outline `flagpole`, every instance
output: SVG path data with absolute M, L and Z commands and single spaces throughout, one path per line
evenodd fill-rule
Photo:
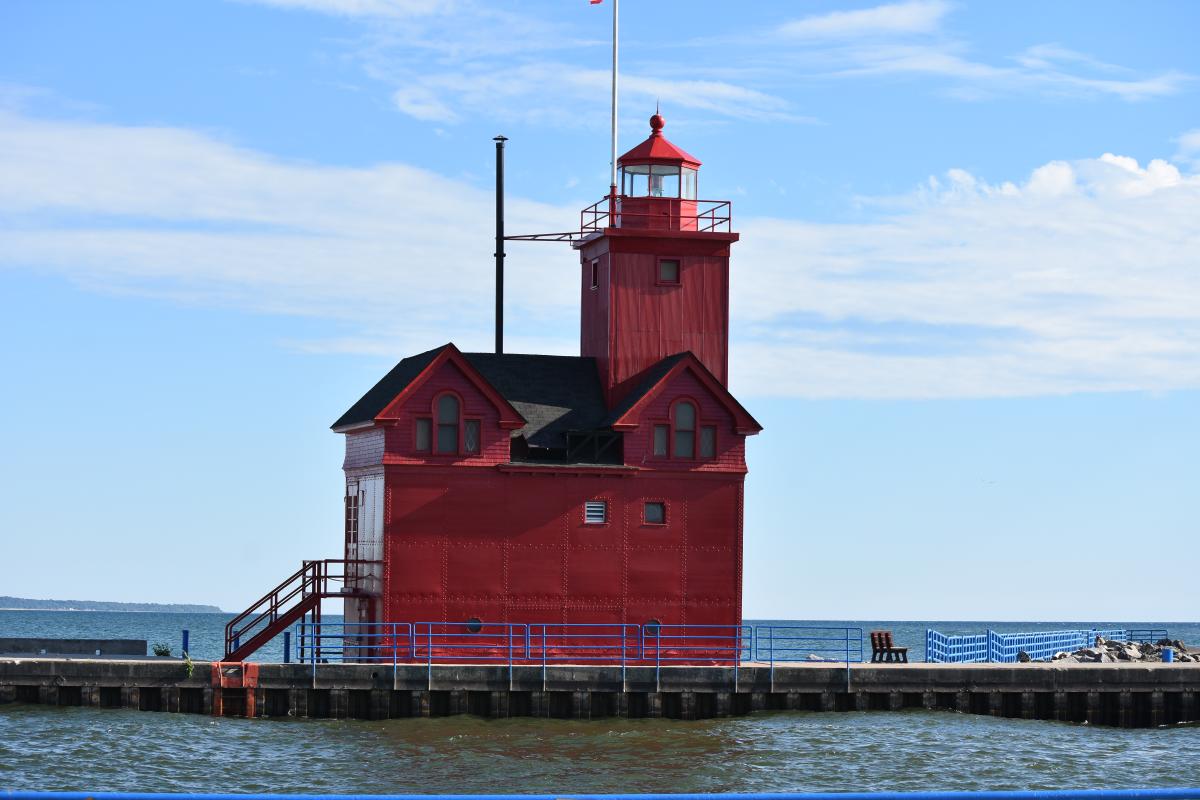
M 617 127 L 618 105 L 618 10 L 619 0 L 612 0 L 613 10 L 611 102 L 611 144 L 610 167 L 610 225 L 614 224 L 612 215 L 615 211 L 615 201 L 617 189 Z

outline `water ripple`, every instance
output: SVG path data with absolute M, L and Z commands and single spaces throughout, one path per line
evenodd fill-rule
M 581 721 L 519 718 L 496 720 L 462 717 L 374 722 L 322 720 L 248 720 L 117 710 L 0 705 L 0 787 L 12 790 L 431 793 L 815 791 L 961 789 L 1029 789 L 1200 785 L 1200 726 L 1130 730 L 919 711 L 887 713 L 768 713 L 739 718 L 690 722 L 650 719 Z

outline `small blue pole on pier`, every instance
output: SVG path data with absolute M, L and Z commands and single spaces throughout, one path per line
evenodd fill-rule
M 283 663 L 290 663 L 291 637 L 291 631 L 285 631 L 283 635 L 284 636 L 283 645 Z
M 182 629 L 182 653 L 186 655 L 190 652 L 190 633 L 188 629 Z

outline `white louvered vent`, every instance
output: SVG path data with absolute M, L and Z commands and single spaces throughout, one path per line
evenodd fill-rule
M 585 524 L 605 524 L 607 520 L 607 505 L 606 501 L 587 501 L 585 504 Z

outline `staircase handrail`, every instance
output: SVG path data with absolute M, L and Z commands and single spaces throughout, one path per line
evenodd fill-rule
M 303 599 L 315 594 L 323 597 L 331 595 L 328 584 L 332 580 L 347 580 L 347 566 L 351 564 L 368 564 L 380 562 L 364 559 L 324 559 L 302 561 L 302 567 L 225 625 L 225 645 L 227 654 L 235 650 L 242 636 L 248 634 L 254 636 L 265 621 L 268 626 L 277 619 L 283 606 L 298 597 Z M 355 587 L 354 592 L 361 592 L 361 587 Z M 341 566 L 340 571 L 334 566 Z
M 293 598 L 298 591 L 302 591 L 316 578 L 308 575 L 320 561 L 304 560 L 300 569 L 284 580 L 271 591 L 252 604 L 244 611 L 228 622 L 225 627 L 226 652 L 230 651 L 232 643 L 244 633 L 253 630 L 267 616 L 276 612 L 281 604 Z M 280 598 L 280 593 L 298 579 L 301 583 L 290 590 L 285 597 Z M 254 614 L 258 615 L 247 624 L 242 625 L 246 619 Z M 260 612 L 259 608 L 268 603 L 268 608 Z

